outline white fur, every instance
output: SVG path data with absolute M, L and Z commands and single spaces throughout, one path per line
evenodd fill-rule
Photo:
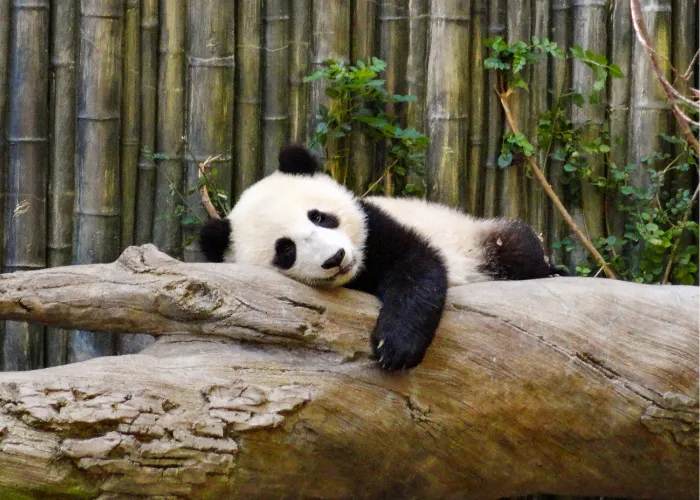
M 273 268 L 276 239 L 283 237 L 291 238 L 296 244 L 297 258 L 290 270 L 278 270 L 294 279 L 314 285 L 342 286 L 357 274 L 363 264 L 366 233 L 364 212 L 352 193 L 325 174 L 310 176 L 290 175 L 276 172 L 253 185 L 244 192 L 228 217 L 232 227 L 231 247 L 224 260 Z M 473 282 L 491 280 L 489 276 L 477 271 L 484 259 L 482 241 L 486 234 L 505 221 L 497 219 L 477 219 L 443 205 L 410 198 L 369 197 L 365 200 L 376 206 L 405 226 L 415 230 L 440 251 L 447 264 L 449 287 Z M 316 226 L 306 216 L 312 208 L 338 217 L 340 224 L 335 230 Z M 325 270 L 320 266 L 341 248 L 346 251 L 341 267 L 352 265 L 351 272 L 337 276 L 338 268 Z
M 296 243 L 297 258 L 291 269 L 279 271 L 295 279 L 314 285 L 340 286 L 350 281 L 357 273 L 363 263 L 363 249 L 366 236 L 364 214 L 352 193 L 325 174 L 310 176 L 290 175 L 276 172 L 248 188 L 241 196 L 228 217 L 231 222 L 232 232 L 231 247 L 224 260 L 228 261 L 274 268 L 275 243 L 278 238 L 288 237 Z M 308 220 L 307 212 L 313 209 L 332 214 L 339 219 L 339 227 L 335 229 L 318 227 Z M 338 268 L 325 270 L 320 266 L 341 248 L 346 251 L 341 267 L 352 265 L 350 272 L 337 276 Z

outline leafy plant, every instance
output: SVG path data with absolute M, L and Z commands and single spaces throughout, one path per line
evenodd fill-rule
M 231 206 L 228 191 L 219 187 L 217 183 L 218 170 L 214 168 L 208 170 L 208 163 L 211 159 L 207 161 L 203 162 L 202 174 L 198 179 L 197 185 L 190 188 L 183 192 L 181 186 L 177 185 L 167 176 L 167 172 L 160 170 L 167 178 L 170 198 L 180 200 L 172 213 L 158 215 L 158 219 L 173 218 L 178 220 L 187 234 L 183 242 L 183 247 L 187 247 L 194 242 L 197 236 L 195 229 L 204 222 L 192 207 L 190 199 L 194 194 L 199 192 L 202 187 L 206 187 L 212 205 L 221 218 L 230 212 Z M 164 155 L 153 153 L 145 146 L 142 153 L 151 161 L 168 158 Z M 183 147 L 194 162 L 199 163 L 187 146 L 187 142 L 183 141 Z
M 602 260 L 608 274 L 614 272 L 622 278 L 639 282 L 655 283 L 672 281 L 678 283 L 693 284 L 698 270 L 694 260 L 699 248 L 690 242 L 698 238 L 698 223 L 689 217 L 698 196 L 698 189 L 693 193 L 688 189 L 669 190 L 669 178 L 672 174 L 698 169 L 698 159 L 694 149 L 682 138 L 663 135 L 664 139 L 682 150 L 675 158 L 663 153 L 655 153 L 641 160 L 639 164 L 617 165 L 612 161 L 612 153 L 618 142 L 610 139 L 608 126 L 604 125 L 597 136 L 590 137 L 589 122 L 573 124 L 566 109 L 585 106 L 586 96 L 572 89 L 557 96 L 552 107 L 538 118 L 536 148 L 524 134 L 516 131 L 504 135 L 498 163 L 501 168 L 510 167 L 519 156 L 527 157 L 532 167 L 536 151 L 544 152 L 544 171 L 549 160 L 559 161 L 562 166 L 566 200 L 572 204 L 579 204 L 581 188 L 584 184 L 594 186 L 605 194 L 608 203 L 614 203 L 625 219 L 624 234 L 609 234 L 592 243 L 597 258 L 592 260 L 599 266 Z M 587 97 L 590 104 L 599 103 L 599 95 L 609 77 L 618 78 L 625 77 L 619 67 L 608 62 L 606 56 L 574 46 L 566 56 L 554 43 L 533 37 L 531 45 L 520 41 L 508 45 L 500 36 L 486 42 L 492 54 L 484 61 L 485 67 L 499 72 L 497 91 L 508 115 L 506 99 L 517 87 L 528 90 L 522 72 L 527 65 L 542 62 L 548 57 L 577 59 L 593 70 L 594 82 Z M 629 177 L 641 169 L 646 169 L 649 179 L 648 187 L 636 187 Z M 596 175 L 590 167 L 592 158 L 602 161 L 608 171 L 606 176 Z M 576 274 L 585 276 L 593 274 L 589 261 L 574 264 Z M 553 249 L 561 248 L 571 253 L 576 243 L 567 238 L 552 244 Z M 660 169 L 652 168 L 658 163 L 666 165 Z
M 484 45 L 492 50 L 490 56 L 484 60 L 485 68 L 501 71 L 500 75 L 504 81 L 500 83 L 502 88 L 513 87 L 519 87 L 527 90 L 528 86 L 522 75 L 522 71 L 526 66 L 538 63 L 547 59 L 548 55 L 558 58 L 565 57 L 556 42 L 550 42 L 546 37 L 541 40 L 537 37 L 532 37 L 532 44 L 527 44 L 521 40 L 509 45 L 502 37 L 498 36 L 485 40 Z
M 328 60 L 324 61 L 324 68 L 304 78 L 304 82 L 310 82 L 322 78 L 327 80 L 326 94 L 330 99 L 329 106 L 321 105 L 316 116 L 318 121 L 311 143 L 312 147 L 326 147 L 330 138 L 344 138 L 354 134 L 363 134 L 375 143 L 385 145 L 387 156 L 383 172 L 378 180 L 372 184 L 370 191 L 382 190 L 381 180 L 387 176 L 401 180 L 404 195 L 423 196 L 424 187 L 414 182 L 425 177 L 425 154 L 428 144 L 428 138 L 414 128 L 402 128 L 395 117 L 387 111 L 388 103 L 402 103 L 415 100 L 415 96 L 391 94 L 386 90 L 384 81 L 378 77 L 386 68 L 386 62 L 372 56 L 365 62 L 359 60 L 355 66 L 346 66 L 343 61 Z M 347 150 L 341 153 L 347 155 Z

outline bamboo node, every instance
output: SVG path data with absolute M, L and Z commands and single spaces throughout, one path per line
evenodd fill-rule
M 7 136 L 7 142 L 11 144 L 16 143 L 45 143 L 49 141 L 48 137 L 42 137 L 34 136 L 36 137 L 28 136 Z
M 431 15 L 430 20 L 434 22 L 452 22 L 461 24 L 463 23 L 467 23 L 471 22 L 471 17 L 470 13 L 465 15 L 457 15 L 453 16 L 443 15 Z
M 289 115 L 288 114 L 284 114 L 282 115 L 273 115 L 263 116 L 263 120 L 266 121 L 285 121 L 289 119 Z
M 573 7 L 607 7 L 608 1 L 606 0 L 573 0 Z
M 641 8 L 641 12 L 645 13 L 652 12 L 650 13 L 665 12 L 672 12 L 672 7 L 670 1 L 657 0 L 648 4 Z
M 235 55 L 229 56 L 205 58 L 192 56 L 188 56 L 188 62 L 191 67 L 235 67 Z
M 272 22 L 287 21 L 290 19 L 290 15 L 279 15 L 277 16 L 273 16 L 263 17 L 263 20 L 268 23 Z
M 49 10 L 50 6 L 49 0 L 14 0 L 12 7 L 15 10 Z

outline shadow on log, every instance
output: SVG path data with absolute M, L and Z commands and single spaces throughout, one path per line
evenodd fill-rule
M 164 498 L 393 498 L 487 499 L 535 493 L 670 499 L 698 498 L 698 287 L 653 286 L 586 278 L 562 278 L 517 282 L 486 282 L 451 289 L 440 330 L 422 365 L 407 373 L 381 373 L 369 358 L 369 335 L 379 307 L 375 297 L 349 290 L 321 291 L 296 283 L 270 270 L 227 264 L 181 263 L 146 245 L 128 248 L 116 263 L 55 268 L 0 276 L 0 318 L 105 332 L 150 332 L 162 338 L 140 354 L 102 358 L 41 370 L 0 374 L 0 496 L 23 494 L 30 498 L 131 498 L 136 495 Z

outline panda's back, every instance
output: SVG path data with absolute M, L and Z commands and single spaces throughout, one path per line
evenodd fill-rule
M 479 281 L 492 279 L 478 269 L 483 262 L 484 258 L 483 241 L 499 222 L 495 219 L 489 220 L 477 219 L 443 205 L 415 198 L 395 198 L 375 196 L 365 198 L 365 201 L 381 209 L 404 226 L 411 228 L 440 250 L 447 264 L 449 285 L 454 286 Z

